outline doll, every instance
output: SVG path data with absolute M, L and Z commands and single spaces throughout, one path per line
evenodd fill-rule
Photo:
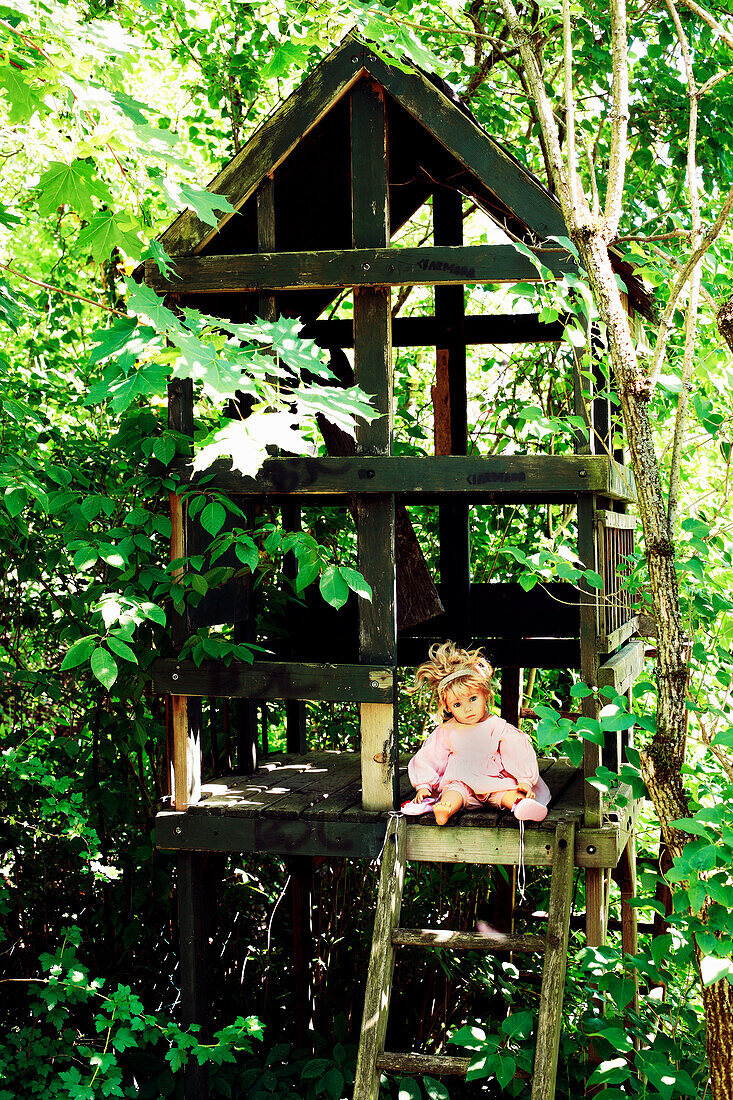
M 510 810 L 519 821 L 542 821 L 546 815 L 551 793 L 539 774 L 536 756 L 527 735 L 489 711 L 493 696 L 491 681 L 493 670 L 479 650 L 465 650 L 449 641 L 431 646 L 428 660 L 417 669 L 411 694 L 429 692 L 428 705 L 437 699 L 441 721 L 409 763 L 408 774 L 417 794 L 402 807 L 403 813 L 415 815 L 433 811 L 437 824 L 442 825 L 461 808 L 477 808 L 485 805 Z

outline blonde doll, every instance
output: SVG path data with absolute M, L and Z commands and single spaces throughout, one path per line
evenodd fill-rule
M 542 821 L 546 815 L 551 793 L 539 775 L 537 759 L 528 737 L 502 719 L 491 714 L 489 708 L 493 700 L 491 681 L 493 670 L 480 649 L 468 651 L 448 642 L 431 646 L 428 660 L 417 669 L 411 693 L 428 693 L 428 705 L 438 700 L 441 721 L 409 763 L 408 774 L 417 794 L 401 808 L 405 814 L 419 814 L 433 811 L 437 824 L 442 825 L 461 808 L 476 808 L 486 805 L 511 810 L 518 820 Z

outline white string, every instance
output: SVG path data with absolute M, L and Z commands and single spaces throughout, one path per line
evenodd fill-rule
M 288 875 L 281 892 L 272 910 L 268 924 L 267 941 L 267 952 L 269 957 L 271 933 L 272 926 L 275 914 L 286 892 L 291 880 L 292 875 Z
M 523 902 L 525 898 L 526 878 L 525 853 L 525 822 L 519 819 L 519 834 L 520 838 L 519 845 L 519 858 L 517 880 L 517 887 L 519 892 L 520 900 Z
M 385 834 L 380 851 L 376 858 L 376 862 L 380 863 L 384 852 L 387 841 L 387 837 L 389 829 L 389 823 L 391 819 L 399 820 L 404 816 L 401 811 L 392 810 L 387 812 L 387 824 L 385 830 Z

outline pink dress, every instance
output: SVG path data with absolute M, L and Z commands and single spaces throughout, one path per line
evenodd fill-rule
M 489 716 L 473 726 L 462 724 L 452 719 L 437 727 L 410 761 L 408 767 L 409 780 L 416 789 L 428 787 L 433 795 L 449 790 L 459 790 L 468 809 L 487 804 L 500 805 L 502 792 L 515 789 L 519 781 L 531 785 L 536 799 L 543 805 L 549 805 L 550 792 L 539 774 L 537 759 L 528 736 L 499 717 Z

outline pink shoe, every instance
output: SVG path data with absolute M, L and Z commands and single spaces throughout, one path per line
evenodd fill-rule
M 440 800 L 436 797 L 431 796 L 427 796 L 419 803 L 413 799 L 405 802 L 401 807 L 401 811 L 404 815 L 411 816 L 419 816 L 427 813 L 432 812 L 434 806 Z
M 535 799 L 531 798 L 523 798 L 512 806 L 512 812 L 517 819 L 521 821 L 530 821 L 541 822 L 547 815 L 547 807 L 543 805 Z

